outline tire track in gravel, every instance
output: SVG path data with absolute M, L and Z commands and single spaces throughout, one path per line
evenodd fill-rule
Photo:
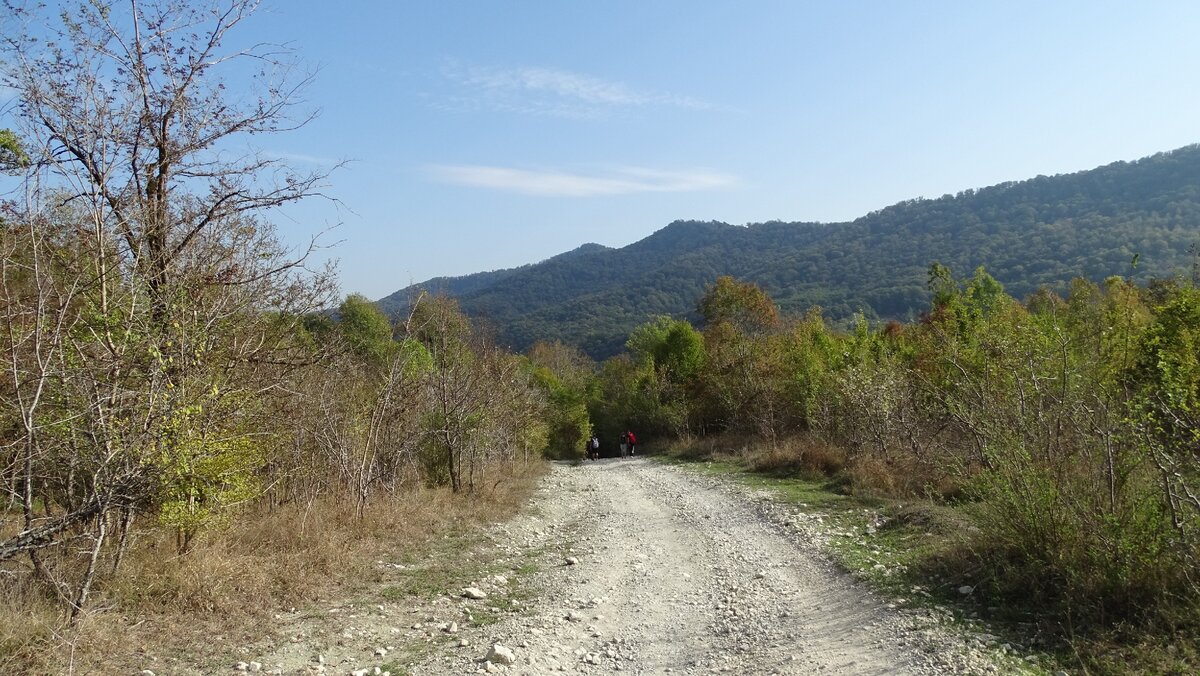
M 987 672 L 995 668 L 955 654 L 958 640 L 913 626 L 912 620 L 891 609 L 823 558 L 811 544 L 796 541 L 797 534 L 762 516 L 754 502 L 712 480 L 641 459 L 611 459 L 578 466 L 557 465 L 535 497 L 533 512 L 502 527 L 510 555 L 532 547 L 558 550 L 577 563 L 552 567 L 537 576 L 536 600 L 528 611 L 479 630 L 471 645 L 499 643 L 512 648 L 518 658 L 512 666 L 502 667 L 483 662 L 480 649 L 450 651 L 413 668 L 412 674 L 473 673 L 490 670 L 522 674 L 545 674 L 558 672 L 660 674 L 736 673 L 741 674 L 918 674 Z

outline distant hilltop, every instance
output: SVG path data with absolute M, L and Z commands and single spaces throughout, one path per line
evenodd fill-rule
M 729 275 L 761 285 L 787 311 L 798 313 L 818 304 L 831 320 L 845 320 L 858 311 L 873 319 L 912 319 L 929 304 L 926 280 L 929 265 L 937 260 L 962 276 L 982 265 L 1017 298 L 1045 285 L 1062 289 L 1075 276 L 1098 282 L 1114 274 L 1142 279 L 1190 274 L 1200 240 L 1200 144 L 1130 162 L 1117 162 L 1087 171 L 1004 183 L 936 198 L 908 200 L 844 223 L 761 223 L 738 226 L 720 222 L 677 221 L 635 243 L 616 249 L 591 243 L 535 264 L 512 269 L 433 279 L 400 290 L 377 301 L 388 314 L 401 314 L 419 288 L 456 297 L 467 315 L 488 321 L 503 344 L 522 351 L 538 340 L 559 340 L 579 346 L 596 359 L 619 353 L 630 330 L 656 315 L 694 317 L 696 302 L 718 276 Z

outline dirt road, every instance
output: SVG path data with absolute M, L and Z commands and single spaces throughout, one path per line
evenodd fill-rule
M 776 510 L 767 510 L 743 489 L 639 458 L 602 460 L 577 467 L 556 466 L 540 488 L 529 513 L 499 528 L 494 535 L 505 560 L 516 561 L 534 551 L 544 552 L 542 570 L 528 581 L 530 597 L 494 624 L 465 630 L 411 670 L 413 674 L 473 673 L 491 671 L 519 674 L 630 672 L 636 674 L 895 674 L 986 673 L 997 669 L 957 638 L 916 613 L 895 610 L 840 572 Z M 487 609 L 509 581 L 501 577 L 482 581 L 480 587 L 492 586 L 493 600 L 459 600 L 452 610 L 469 616 Z M 512 651 L 513 664 L 504 653 L 485 663 L 489 646 L 498 643 Z

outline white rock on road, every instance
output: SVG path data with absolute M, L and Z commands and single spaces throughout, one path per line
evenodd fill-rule
M 512 650 L 500 644 L 494 644 L 489 651 L 485 659 L 496 664 L 512 665 L 516 663 L 516 657 Z

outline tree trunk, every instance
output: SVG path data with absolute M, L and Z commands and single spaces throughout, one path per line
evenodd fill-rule
M 70 617 L 70 624 L 75 624 L 89 597 L 96 570 L 98 559 L 107 535 L 108 529 L 106 516 L 102 513 L 97 516 L 96 534 L 87 568 L 81 581 L 76 597 L 72 603 L 72 609 Z
M 35 550 L 47 545 L 59 533 L 77 524 L 96 516 L 100 512 L 99 503 L 91 503 L 77 511 L 60 517 L 49 523 L 36 528 L 27 528 L 16 535 L 0 543 L 0 561 L 5 561 L 22 552 Z

